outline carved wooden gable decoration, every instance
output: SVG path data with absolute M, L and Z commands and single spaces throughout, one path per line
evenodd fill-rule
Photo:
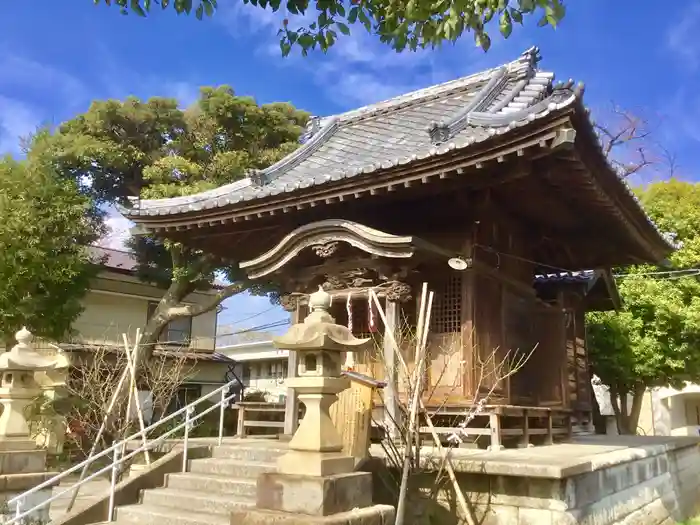
M 252 280 L 284 273 L 286 284 L 292 283 L 292 287 L 299 291 L 320 284 L 327 290 L 339 290 L 351 288 L 363 288 L 394 281 L 399 285 L 415 265 L 428 258 L 446 261 L 455 254 L 414 236 L 400 236 L 385 232 L 351 221 L 339 219 L 327 219 L 300 226 L 287 235 L 273 247 L 255 259 L 241 262 L 240 266 Z M 410 296 L 410 292 L 403 284 L 403 290 L 397 290 L 394 299 L 400 300 Z

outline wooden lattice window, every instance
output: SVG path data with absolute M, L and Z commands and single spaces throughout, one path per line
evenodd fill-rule
M 461 320 L 462 292 L 462 276 L 458 274 L 451 276 L 435 289 L 435 294 L 433 300 L 430 323 L 430 331 L 434 333 L 454 333 L 461 332 L 462 318 Z

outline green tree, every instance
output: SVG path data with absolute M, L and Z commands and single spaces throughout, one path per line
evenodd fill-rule
M 487 51 L 492 43 L 486 27 L 496 23 L 503 37 L 508 38 L 512 32 L 514 24 L 522 24 L 526 18 L 537 17 L 539 26 L 557 26 L 565 14 L 564 0 L 445 0 L 441 1 L 427 0 L 394 1 L 390 0 L 352 0 L 349 4 L 341 0 L 321 0 L 310 6 L 309 0 L 243 0 L 244 3 L 277 12 L 281 10 L 293 18 L 314 11 L 309 23 L 293 28 L 289 18 L 285 18 L 279 31 L 281 52 L 286 56 L 295 45 L 305 54 L 312 49 L 328 50 L 340 37 L 350 35 L 350 26 L 360 26 L 397 51 L 438 46 L 444 42 L 454 42 L 466 32 L 472 32 L 477 46 Z M 198 19 L 213 15 L 217 7 L 217 0 L 173 0 L 102 0 L 107 5 L 116 5 L 123 14 L 133 13 L 145 17 L 156 5 L 164 9 L 174 8 L 178 14 L 194 12 Z M 92 0 L 99 5 L 101 0 Z
M 81 183 L 83 191 L 92 198 L 94 205 L 116 204 L 129 205 L 129 197 L 157 198 L 187 195 L 214 188 L 243 178 L 249 170 L 267 167 L 295 149 L 309 115 L 285 103 L 258 105 L 253 98 L 236 96 L 230 87 L 202 88 L 198 102 L 186 110 L 179 108 L 177 100 L 162 98 L 95 101 L 87 112 L 62 124 L 54 135 L 29 147 L 29 159 L 40 158 L 52 163 L 67 179 Z M 140 279 L 162 287 L 164 295 L 143 330 L 144 359 L 150 357 L 150 351 L 169 322 L 178 318 L 197 316 L 216 308 L 225 299 L 252 287 L 238 269 L 236 261 L 224 261 L 176 243 L 147 236 L 135 236 L 129 243 L 139 261 L 138 270 Z M 211 289 L 216 274 L 223 274 L 231 284 L 219 290 L 208 304 L 196 305 L 187 304 L 184 299 L 196 290 Z
M 648 388 L 662 386 L 680 386 L 685 381 L 700 381 L 700 282 L 696 268 L 700 267 L 700 185 L 673 179 L 669 181 L 653 183 L 637 191 L 645 209 L 661 230 L 673 233 L 680 248 L 670 257 L 671 269 L 645 265 L 624 269 L 625 273 L 617 280 L 623 303 L 621 310 L 616 312 L 595 312 L 588 315 L 588 327 L 592 369 L 610 389 L 619 431 L 626 434 L 636 433 L 644 394 Z M 628 395 L 632 398 L 631 407 L 627 404 Z M 679 274 L 675 270 L 688 270 Z
M 86 247 L 97 240 L 102 232 L 101 216 L 92 207 L 91 200 L 80 193 L 75 182 L 61 178 L 48 164 L 14 160 L 8 156 L 0 160 L 0 270 L 0 329 L 6 349 L 15 344 L 14 333 L 25 325 L 38 336 L 57 339 L 66 335 L 72 323 L 82 311 L 81 299 L 89 287 L 89 280 L 97 272 L 97 265 L 92 263 Z

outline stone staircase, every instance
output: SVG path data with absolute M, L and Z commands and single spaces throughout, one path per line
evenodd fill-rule
M 116 508 L 115 524 L 121 525 L 229 525 L 231 510 L 255 506 L 256 478 L 260 473 L 275 471 L 277 458 L 287 450 L 277 441 L 266 442 L 262 441 L 236 444 L 226 444 L 214 447 L 212 457 L 204 459 L 194 459 L 189 462 L 188 472 L 167 474 L 164 487 L 142 491 L 140 503 Z

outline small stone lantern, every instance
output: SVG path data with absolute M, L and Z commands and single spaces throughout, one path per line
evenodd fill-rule
M 36 447 L 34 441 L 30 439 L 30 432 L 26 416 L 26 409 L 41 392 L 41 388 L 35 377 L 36 372 L 56 370 L 67 366 L 67 361 L 63 356 L 51 357 L 42 356 L 31 347 L 32 335 L 25 327 L 15 334 L 17 344 L 11 350 L 0 355 L 0 403 L 4 407 L 0 419 L 0 448 L 8 450 L 8 446 L 14 450 Z
M 355 457 L 344 455 L 342 441 L 329 415 L 329 408 L 337 399 L 337 394 L 350 387 L 350 380 L 341 376 L 341 355 L 361 349 L 370 339 L 356 339 L 347 327 L 336 324 L 328 312 L 332 298 L 320 288 L 309 297 L 310 314 L 302 323 L 293 325 L 285 335 L 273 339 L 276 348 L 298 352 L 298 377 L 288 379 L 287 385 L 295 389 L 306 408 L 306 413 L 289 444 L 289 451 L 278 459 L 278 472 L 264 472 L 258 476 L 256 507 L 232 511 L 230 522 L 238 525 L 289 524 L 365 525 L 394 522 L 394 510 L 392 506 L 372 504 L 372 473 L 354 471 Z
M 296 390 L 300 401 L 305 405 L 306 413 L 289 444 L 290 452 L 279 459 L 279 472 L 290 474 L 305 474 L 324 476 L 353 471 L 354 458 L 341 455 L 343 447 L 341 438 L 332 421 L 329 412 L 330 407 L 337 399 L 337 394 L 350 386 L 350 380 L 341 376 L 341 362 L 344 353 L 356 352 L 364 347 L 371 339 L 356 339 L 348 328 L 337 324 L 328 311 L 331 305 L 331 296 L 321 288 L 309 296 L 310 313 L 303 322 L 292 326 L 285 335 L 273 338 L 276 348 L 298 352 L 298 377 L 287 379 L 287 385 Z

